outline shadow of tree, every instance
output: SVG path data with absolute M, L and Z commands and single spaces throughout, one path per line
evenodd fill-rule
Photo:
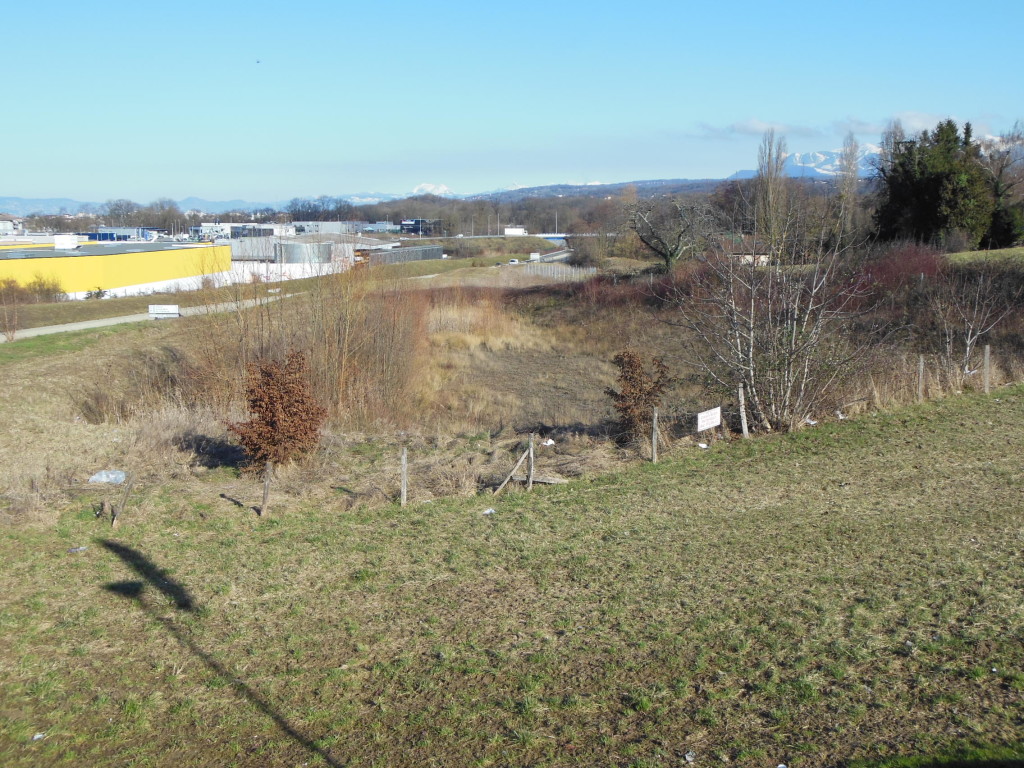
M 224 438 L 207 436 L 190 430 L 175 437 L 174 444 L 179 450 L 195 453 L 197 464 L 210 469 L 225 467 L 237 468 L 244 464 L 247 457 L 241 446 L 235 444 Z
M 187 589 L 137 550 L 111 540 L 101 540 L 102 546 L 116 555 L 145 581 L 127 581 L 104 584 L 106 590 L 129 599 L 153 620 L 161 625 L 184 647 L 203 662 L 211 672 L 228 681 L 236 693 L 273 721 L 284 734 L 312 755 L 320 757 L 327 766 L 341 768 L 342 764 L 296 729 L 251 687 L 244 682 L 231 670 L 217 661 L 211 654 L 203 650 L 173 618 L 160 615 L 143 598 L 147 584 L 173 600 L 180 611 L 197 612 L 197 606 Z

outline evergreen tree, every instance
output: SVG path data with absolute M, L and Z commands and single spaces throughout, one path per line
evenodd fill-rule
M 980 146 L 974 141 L 971 124 L 965 124 L 962 135 L 953 119 L 938 124 L 932 132 L 925 131 L 916 139 L 887 142 L 892 145 L 879 170 L 881 185 L 879 205 L 875 216 L 878 235 L 887 240 L 903 238 L 942 245 L 956 243 L 969 248 L 976 247 L 992 226 L 996 200 L 980 161 Z

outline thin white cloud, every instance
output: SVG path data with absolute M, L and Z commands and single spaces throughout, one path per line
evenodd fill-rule
M 953 115 L 944 115 L 912 111 L 902 111 L 894 114 L 883 120 L 868 120 L 848 115 L 844 120 L 836 120 L 832 125 L 835 133 L 844 135 L 849 132 L 861 137 L 880 137 L 892 121 L 899 120 L 906 134 L 913 136 L 927 130 L 931 132 L 939 122 L 952 118 L 961 128 L 964 122 Z M 972 121 L 974 136 L 987 136 L 992 131 L 990 121 L 984 119 Z
M 848 116 L 844 119 L 835 121 L 831 124 L 836 135 L 845 135 L 852 132 L 855 136 L 866 136 L 879 137 L 884 131 L 886 127 L 886 121 L 876 121 L 866 120 L 852 116 Z
M 755 118 L 750 118 L 723 126 L 718 126 L 702 122 L 697 124 L 697 131 L 694 136 L 701 138 L 727 139 L 737 137 L 759 137 L 769 130 L 773 130 L 778 136 L 788 136 L 813 138 L 823 136 L 822 131 L 813 127 L 762 120 Z
M 960 122 L 954 115 L 943 115 L 926 113 L 914 111 L 905 111 L 893 115 L 893 119 L 899 120 L 907 134 L 915 134 L 927 130 L 931 130 L 935 128 L 938 123 L 951 118 L 956 121 L 959 126 Z

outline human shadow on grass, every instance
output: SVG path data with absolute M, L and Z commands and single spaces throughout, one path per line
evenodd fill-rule
M 190 612 L 195 611 L 195 603 L 191 595 L 182 585 L 175 581 L 138 551 L 111 540 L 101 540 L 101 545 L 116 555 L 137 574 L 143 578 L 146 582 L 123 582 L 105 585 L 107 589 L 127 597 L 139 598 L 147 582 L 174 602 L 178 609 Z
M 101 540 L 101 545 L 116 555 L 137 574 L 143 579 L 104 584 L 105 589 L 133 601 L 135 605 L 153 620 L 161 625 L 184 647 L 203 662 L 211 672 L 230 683 L 235 692 L 272 720 L 282 732 L 312 755 L 321 757 L 327 766 L 341 768 L 341 764 L 296 729 L 252 688 L 233 674 L 230 670 L 215 660 L 211 654 L 203 650 L 173 618 L 161 615 L 143 599 L 147 586 L 153 587 L 174 602 L 178 610 L 201 615 L 198 606 L 184 585 L 172 579 L 144 555 L 135 549 L 111 540 Z

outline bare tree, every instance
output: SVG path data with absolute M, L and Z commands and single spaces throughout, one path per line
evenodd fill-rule
M 945 279 L 937 281 L 929 294 L 928 303 L 932 316 L 937 324 L 941 343 L 941 356 L 953 386 L 961 388 L 965 380 L 976 368 L 975 356 L 978 344 L 1010 314 L 1021 291 L 1018 286 L 1008 295 L 1005 290 L 1001 290 L 991 272 L 983 270 L 975 272 L 956 271 L 946 275 Z
M 125 227 L 135 225 L 140 206 L 133 201 L 125 199 L 118 199 L 114 200 L 109 200 L 103 205 L 104 218 L 109 226 Z
M 784 174 L 784 163 L 786 155 L 786 143 L 783 137 L 776 138 L 773 129 L 764 134 L 758 153 L 758 172 L 755 178 L 754 220 L 760 239 L 767 247 L 770 253 L 777 256 L 785 251 L 789 232 L 788 226 L 791 221 L 788 181 Z
M 1017 202 L 1024 191 L 1024 122 L 1018 120 L 1011 129 L 997 138 L 984 140 L 981 144 L 982 148 L 981 161 L 991 180 L 997 200 L 1008 196 Z
M 696 363 L 727 393 L 743 382 L 755 427 L 765 431 L 794 429 L 824 405 L 831 392 L 857 364 L 861 347 L 851 332 L 851 318 L 864 312 L 869 298 L 867 286 L 859 279 L 849 240 L 843 231 L 842 205 L 835 197 L 822 206 L 812 206 L 790 194 L 780 170 L 785 144 L 769 132 L 762 143 L 753 214 L 758 230 L 746 253 L 737 253 L 727 244 L 735 240 L 723 232 L 704 256 L 704 266 L 687 282 L 678 285 L 671 299 L 677 312 L 675 322 L 691 331 Z
M 992 223 L 982 243 L 988 247 L 1005 247 L 1019 242 L 1024 235 L 1024 168 L 1024 123 L 1017 121 L 1011 130 L 996 138 L 983 141 L 979 159 L 991 189 L 995 205 Z
M 708 203 L 677 200 L 657 199 L 638 201 L 631 206 L 629 225 L 646 247 L 663 261 L 665 272 L 670 271 L 682 259 L 699 257 L 710 245 L 715 233 L 720 229 L 716 212 Z
M 856 218 L 858 195 L 859 169 L 858 164 L 859 146 L 852 132 L 845 137 L 840 162 L 837 189 L 838 195 L 840 231 L 852 236 L 856 229 L 857 223 Z
M 882 134 L 879 157 L 875 162 L 876 175 L 880 178 L 884 178 L 885 174 L 891 170 L 894 165 L 902 147 L 907 142 L 907 136 L 901 122 L 897 119 L 889 122 Z

